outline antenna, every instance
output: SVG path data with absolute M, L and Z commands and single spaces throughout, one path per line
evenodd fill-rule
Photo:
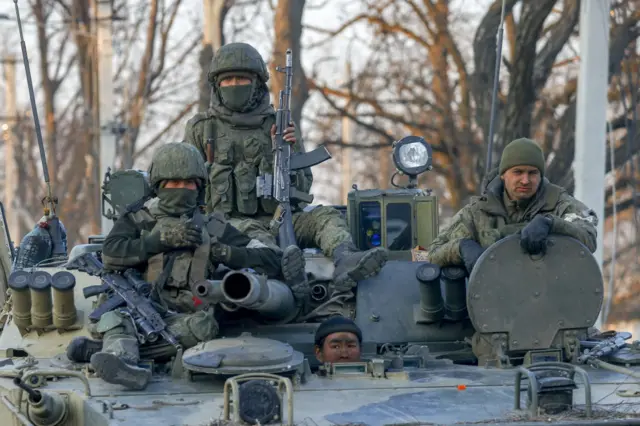
M 20 15 L 18 5 L 18 0 L 13 0 L 15 9 L 20 38 L 20 42 L 27 80 L 31 106 L 34 121 L 36 136 L 38 144 L 43 171 L 44 178 L 47 188 L 47 196 L 42 200 L 44 208 L 44 215 L 47 219 L 48 229 L 52 239 L 53 251 L 54 256 L 66 255 L 66 236 L 61 223 L 57 220 L 55 206 L 57 199 L 53 197 L 52 193 L 45 151 L 38 114 L 30 69 L 28 56 L 22 28 Z M 48 207 L 44 204 L 48 203 Z
M 492 156 L 494 133 L 495 129 L 497 96 L 499 84 L 499 80 L 503 40 L 504 26 L 505 16 L 506 0 L 502 0 L 500 24 L 498 30 L 497 35 L 496 56 L 494 78 L 491 107 L 489 131 L 487 149 L 487 154 L 485 168 L 485 175 L 486 177 L 491 169 L 492 161 Z

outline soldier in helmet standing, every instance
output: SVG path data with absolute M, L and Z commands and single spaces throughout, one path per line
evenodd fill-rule
M 220 48 L 213 59 L 208 78 L 213 90 L 210 109 L 193 117 L 186 126 L 184 142 L 195 146 L 203 157 L 207 159 L 209 182 L 206 193 L 206 202 L 208 211 L 223 213 L 237 229 L 276 249 L 277 229 L 271 229 L 269 224 L 277 206 L 276 201 L 257 197 L 256 178 L 263 174 L 272 172 L 273 163 L 272 140 L 275 135 L 275 111 L 271 103 L 267 83 L 269 76 L 265 62 L 256 49 L 246 43 L 231 43 Z M 387 260 L 388 254 L 382 247 L 360 252 L 354 244 L 345 221 L 337 210 L 327 206 L 318 206 L 310 211 L 302 212 L 302 205 L 294 206 L 293 223 L 298 244 L 303 247 L 319 247 L 328 258 L 332 257 L 336 266 L 333 279 L 335 290 L 348 291 L 359 281 L 377 274 Z M 308 193 L 313 179 L 310 168 L 297 173 L 294 184 L 298 190 Z M 292 122 L 283 138 L 293 145 L 293 152 L 302 150 L 300 134 Z M 213 155 L 207 158 L 207 141 L 213 141 Z
M 195 147 L 182 143 L 169 143 L 156 150 L 149 170 L 150 182 L 157 198 L 128 206 L 127 212 L 120 217 L 105 240 L 103 247 L 104 269 L 123 270 L 133 267 L 141 270 L 145 280 L 153 284 L 152 298 L 163 315 L 170 310 L 181 314 L 166 317 L 169 329 L 185 348 L 213 339 L 219 332 L 212 307 L 202 304 L 192 296 L 191 286 L 200 281 L 209 278 L 220 263 L 233 269 L 250 268 L 274 278 L 284 275 L 285 281 L 294 289 L 307 288 L 303 252 L 296 246 L 287 247 L 282 253 L 250 239 L 217 215 L 204 216 L 200 213 L 197 202 L 200 193 L 204 188 L 207 176 L 204 162 Z M 96 333 L 102 335 L 102 342 L 82 337 L 74 339 L 67 348 L 67 355 L 72 361 L 81 362 L 89 361 L 99 377 L 108 382 L 136 389 L 145 389 L 151 375 L 149 371 L 137 366 L 139 359 L 139 344 L 133 324 L 125 314 L 115 310 L 103 314 L 95 327 Z

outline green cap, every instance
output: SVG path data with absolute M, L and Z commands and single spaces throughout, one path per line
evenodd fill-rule
M 533 140 L 526 138 L 520 138 L 511 142 L 504 148 L 501 159 L 499 169 L 499 174 L 501 175 L 506 171 L 512 167 L 525 165 L 535 167 L 539 169 L 542 176 L 545 174 L 545 159 L 541 148 Z

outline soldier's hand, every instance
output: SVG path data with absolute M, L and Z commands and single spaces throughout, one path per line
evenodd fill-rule
M 288 127 L 285 130 L 283 135 L 283 139 L 290 144 L 293 145 L 296 143 L 295 130 L 295 124 L 292 122 L 290 122 Z M 276 128 L 275 124 L 273 124 L 271 130 L 271 137 L 274 141 L 276 132 Z
M 470 275 L 477 261 L 484 251 L 481 245 L 474 240 L 468 239 L 464 239 L 460 241 L 459 246 L 460 257 L 461 257 L 463 261 L 468 274 Z
M 165 224 L 160 227 L 160 241 L 162 245 L 169 249 L 190 248 L 195 248 L 203 242 L 201 229 L 191 222 L 180 222 L 176 224 Z
M 547 238 L 551 231 L 552 221 L 550 218 L 543 215 L 538 215 L 522 230 L 521 234 L 520 245 L 527 253 L 534 255 L 546 252 L 546 248 Z

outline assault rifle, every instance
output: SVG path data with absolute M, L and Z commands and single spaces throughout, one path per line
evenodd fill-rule
M 105 313 L 126 305 L 124 312 L 131 317 L 138 331 L 138 337 L 141 344 L 146 342 L 153 343 L 161 337 L 180 351 L 181 346 L 175 337 L 166 330 L 167 325 L 149 299 L 149 295 L 151 291 L 151 285 L 140 277 L 137 271 L 130 269 L 121 274 L 103 272 L 103 264 L 91 253 L 86 253 L 67 265 L 67 269 L 76 269 L 94 276 L 100 276 L 104 284 L 102 285 L 90 286 L 83 289 L 83 294 L 85 298 L 105 293 L 112 293 L 110 297 L 89 315 L 89 319 L 96 321 Z
M 601 358 L 616 354 L 625 348 L 636 348 L 632 350 L 636 352 L 639 345 L 640 347 L 640 342 L 636 341 L 629 343 L 624 342 L 632 337 L 631 333 L 625 332 L 618 332 L 610 331 L 602 334 L 612 334 L 601 341 L 581 341 L 580 346 L 587 348 L 577 359 L 580 363 L 587 364 L 595 368 L 600 368 L 632 377 L 640 378 L 640 373 L 629 368 L 624 367 L 608 362 L 602 360 Z M 622 354 L 617 354 L 623 359 L 626 357 Z M 617 359 L 615 362 L 624 362 Z M 631 359 L 635 358 L 632 354 Z
M 273 175 L 267 173 L 257 178 L 257 187 L 258 195 L 268 199 L 273 198 L 278 201 L 279 205 L 274 215 L 272 224 L 278 227 L 280 247 L 285 248 L 296 243 L 292 220 L 291 201 L 298 201 L 309 203 L 313 202 L 313 196 L 298 190 L 292 183 L 292 178 L 296 171 L 314 166 L 332 158 L 324 145 L 308 153 L 304 152 L 301 141 L 299 141 L 302 152 L 292 154 L 290 145 L 284 138 L 284 132 L 291 122 L 291 115 L 290 106 L 292 89 L 293 69 L 292 50 L 287 48 L 286 55 L 286 64 L 285 68 L 277 67 L 277 71 L 285 73 L 285 88 L 279 92 L 279 104 L 276 113 L 276 129 L 273 149 L 274 153 Z
M 593 365 L 598 364 L 599 358 L 601 358 L 614 353 L 627 346 L 626 340 L 630 338 L 631 334 L 627 332 L 619 332 L 598 342 L 588 341 L 581 341 L 581 346 L 587 348 L 578 358 L 578 362 L 585 363 Z

